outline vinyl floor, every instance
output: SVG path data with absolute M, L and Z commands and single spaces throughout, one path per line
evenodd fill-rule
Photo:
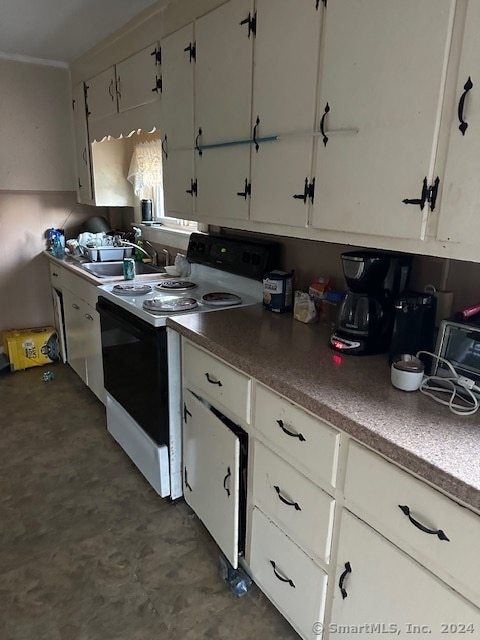
M 0 375 L 0 640 L 225 640 L 296 640 L 300 638 L 254 584 L 249 594 L 240 598 L 233 594 L 220 576 L 218 565 L 219 550 L 193 512 L 182 500 L 172 503 L 158 497 L 107 432 L 103 406 L 67 365 L 60 364 Z M 41 378 L 46 369 L 55 375 L 48 383 Z

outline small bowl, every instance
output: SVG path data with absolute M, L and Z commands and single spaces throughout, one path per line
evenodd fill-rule
M 165 266 L 164 268 L 166 273 L 171 276 L 173 277 L 180 276 L 180 272 L 178 270 L 174 265 L 169 265 L 171 266 Z

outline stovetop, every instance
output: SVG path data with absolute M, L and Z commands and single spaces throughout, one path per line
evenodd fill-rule
M 126 295 L 115 293 L 114 288 L 118 283 L 105 284 L 98 287 L 99 294 L 114 303 L 154 326 L 159 327 L 165 326 L 168 317 L 176 317 L 188 314 L 217 311 L 226 308 L 237 308 L 261 302 L 263 298 L 263 287 L 262 282 L 243 276 L 226 272 L 212 267 L 199 264 L 191 264 L 191 275 L 186 278 L 168 278 L 169 281 L 187 280 L 195 284 L 194 288 L 166 291 L 159 290 L 156 285 L 166 281 L 165 277 L 154 280 L 137 280 L 120 283 L 126 285 L 148 285 L 152 288 L 148 293 L 137 295 Z M 168 311 L 160 313 L 153 313 L 143 308 L 144 300 L 162 299 L 170 303 L 173 298 L 194 298 L 198 305 L 194 309 L 186 311 Z M 240 296 L 241 302 L 232 306 L 228 304 L 223 306 L 216 300 L 214 305 L 202 302 L 202 296 L 213 293 L 228 293 Z M 141 287 L 142 292 L 145 287 Z

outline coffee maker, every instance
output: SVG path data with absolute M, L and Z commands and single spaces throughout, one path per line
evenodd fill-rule
M 408 255 L 369 251 L 354 251 L 341 254 L 342 264 L 348 291 L 339 311 L 336 330 L 330 339 L 330 346 L 335 350 L 350 354 L 361 355 L 380 353 L 388 350 L 391 338 L 394 318 L 394 301 L 407 287 L 411 269 L 412 257 Z

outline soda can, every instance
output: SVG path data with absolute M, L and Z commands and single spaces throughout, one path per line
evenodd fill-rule
M 123 271 L 124 279 L 127 280 L 134 280 L 135 276 L 135 262 L 134 258 L 124 258 L 123 261 Z

